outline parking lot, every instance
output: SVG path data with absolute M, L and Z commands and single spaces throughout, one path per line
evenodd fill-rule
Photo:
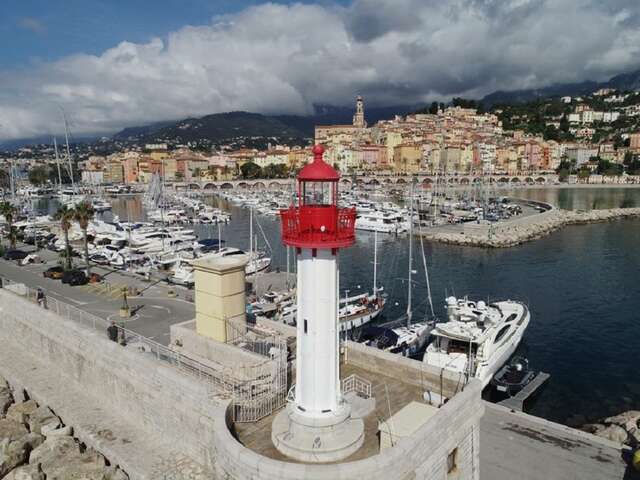
M 140 293 L 136 296 L 127 295 L 127 301 L 132 313 L 131 318 L 124 320 L 128 329 L 166 345 L 169 341 L 169 328 L 171 324 L 193 319 L 195 315 L 195 309 L 192 301 L 194 292 L 182 287 L 168 285 L 158 279 L 148 281 L 130 274 L 107 269 L 93 265 L 91 270 L 103 276 L 103 282 L 78 286 L 71 286 L 64 284 L 59 280 L 44 278 L 43 271 L 58 264 L 58 254 L 47 250 L 38 250 L 38 254 L 44 263 L 40 263 L 21 266 L 19 261 L 0 260 L 0 275 L 13 281 L 23 283 L 33 288 L 42 288 L 47 296 L 69 304 L 105 319 L 121 321 L 118 312 L 123 302 L 122 294 L 123 288 Z M 18 249 L 34 253 L 34 246 L 18 245 Z M 84 269 L 84 262 L 78 258 L 74 258 L 74 266 Z M 177 296 L 170 296 L 170 290 Z

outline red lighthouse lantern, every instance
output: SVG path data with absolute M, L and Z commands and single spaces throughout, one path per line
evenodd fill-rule
M 280 212 L 282 223 L 282 241 L 287 245 L 300 248 L 340 248 L 352 245 L 355 241 L 355 224 L 356 212 L 355 208 L 338 208 L 338 189 L 340 174 L 323 160 L 324 149 L 320 144 L 313 147 L 314 161 L 303 168 L 298 175 L 298 204 Z

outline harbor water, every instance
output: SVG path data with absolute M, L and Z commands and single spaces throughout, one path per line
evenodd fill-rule
M 530 307 L 532 318 L 519 350 L 528 357 L 532 368 L 550 373 L 551 379 L 531 405 L 530 413 L 555 421 L 575 425 L 631 409 L 640 409 L 640 377 L 637 373 L 637 359 L 640 346 L 640 285 L 638 278 L 640 263 L 640 218 L 580 226 L 570 226 L 539 240 L 507 249 L 485 249 L 426 243 L 424 247 L 428 269 L 435 315 L 444 320 L 444 300 L 447 295 L 468 296 L 480 299 L 517 299 L 525 301 Z M 640 189 L 620 188 L 531 188 L 499 193 L 553 203 L 561 208 L 584 209 L 640 206 Z M 398 317 L 406 310 L 408 263 L 408 238 L 378 234 L 378 282 L 389 296 L 384 315 L 386 320 Z M 340 287 L 342 296 L 349 289 L 349 295 L 372 289 L 374 233 L 358 232 L 356 246 L 341 252 Z M 256 215 L 255 233 L 260 249 L 266 250 L 273 259 L 272 267 L 286 270 L 287 250 L 281 245 L 278 219 Z M 220 229 L 227 245 L 246 249 L 249 245 L 249 212 L 212 196 L 208 201 L 231 211 L 232 221 Z M 414 322 L 430 314 L 420 242 L 417 238 L 414 242 L 414 270 L 413 278 Z M 139 197 L 122 197 L 112 201 L 113 211 L 123 221 L 144 219 L 144 214 Z M 193 227 L 203 238 L 218 238 L 218 226 L 197 225 Z

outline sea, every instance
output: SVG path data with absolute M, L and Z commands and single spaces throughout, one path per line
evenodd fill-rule
M 432 316 L 422 253 L 427 267 L 434 315 L 445 320 L 444 300 L 451 295 L 487 300 L 515 299 L 526 302 L 531 312 L 531 321 L 517 353 L 527 357 L 532 368 L 551 374 L 551 378 L 528 406 L 529 413 L 554 421 L 576 426 L 627 410 L 640 409 L 640 381 L 638 357 L 640 353 L 640 219 L 624 219 L 610 222 L 566 227 L 542 239 L 506 249 L 487 249 L 439 244 L 414 240 L 412 286 L 414 322 Z M 544 201 L 563 208 L 582 210 L 640 206 L 640 188 L 532 188 L 500 191 L 503 195 Z M 381 322 L 398 318 L 407 310 L 409 241 L 407 237 L 378 234 L 377 280 L 389 297 Z M 358 232 L 356 245 L 340 252 L 340 293 L 353 295 L 373 288 L 374 233 Z M 194 226 L 201 238 L 218 238 L 219 233 L 227 245 L 246 249 L 249 245 L 249 211 L 212 196 L 206 200 L 231 212 L 232 221 L 218 230 L 217 226 Z M 281 244 L 278 218 L 255 215 L 254 233 L 258 240 L 258 246 L 272 257 L 272 266 L 283 271 L 287 268 L 286 248 Z M 113 201 L 113 212 L 122 220 L 141 220 L 145 216 L 139 197 L 122 197 Z

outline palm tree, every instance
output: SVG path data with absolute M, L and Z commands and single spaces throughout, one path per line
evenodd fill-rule
M 9 202 L 5 201 L 0 204 L 0 213 L 4 216 L 6 221 L 8 225 L 8 236 L 10 243 L 11 249 L 15 249 L 16 243 L 16 238 L 15 229 L 13 225 L 13 221 L 17 212 L 16 208 Z
M 65 244 L 65 269 L 69 271 L 72 267 L 71 260 L 71 248 L 69 242 L 69 236 L 68 232 L 71 227 L 71 223 L 74 218 L 74 210 L 69 208 L 65 205 L 61 205 L 58 209 L 54 216 L 54 219 L 60 221 L 60 225 L 62 230 L 64 234 Z
M 76 205 L 74 212 L 74 218 L 78 223 L 83 233 L 84 247 L 84 255 L 85 259 L 87 276 L 90 276 L 90 267 L 88 249 L 87 229 L 89 223 L 94 217 L 95 212 L 91 204 L 87 201 L 83 201 Z

